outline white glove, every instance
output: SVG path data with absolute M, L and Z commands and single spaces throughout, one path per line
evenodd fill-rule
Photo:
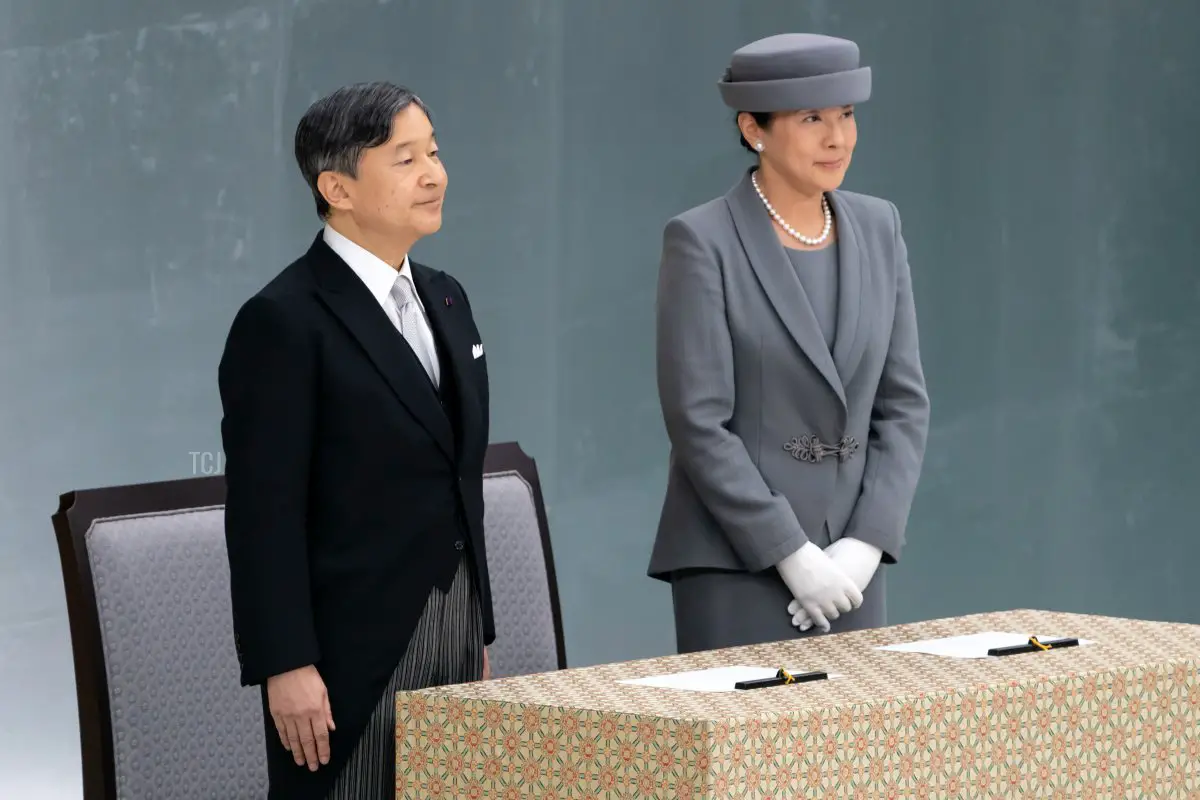
M 808 619 L 827 632 L 831 621 L 838 618 L 840 614 L 859 607 L 862 602 L 861 592 L 854 583 L 817 545 L 807 542 L 798 550 L 780 561 L 776 567 L 795 599 L 791 602 L 798 608 L 797 612 L 788 611 L 795 619 L 799 611 L 804 611 Z
M 858 539 L 848 537 L 837 540 L 824 550 L 824 554 L 847 575 L 860 591 L 865 591 L 877 570 L 882 558 L 882 551 L 877 547 Z M 793 600 L 788 607 L 788 613 L 793 616 L 793 625 L 803 630 L 807 630 L 813 626 L 813 619 L 797 601 Z

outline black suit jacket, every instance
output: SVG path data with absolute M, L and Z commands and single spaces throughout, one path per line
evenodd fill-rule
M 472 347 L 481 341 L 466 293 L 453 277 L 410 261 L 414 282 L 433 328 L 441 366 L 441 391 L 436 390 L 413 352 L 357 275 L 318 235 L 311 248 L 241 307 L 232 323 L 219 369 L 227 490 L 225 517 L 235 634 L 243 685 L 262 685 L 272 799 L 320 800 L 352 750 L 403 653 L 432 587 L 448 589 L 464 551 L 471 549 L 488 645 L 495 637 L 484 547 L 482 477 L 490 423 L 486 357 L 476 357 Z M 266 678 L 314 663 L 327 684 L 336 731 L 331 734 L 331 762 L 314 773 L 297 766 L 282 746 L 266 708 Z

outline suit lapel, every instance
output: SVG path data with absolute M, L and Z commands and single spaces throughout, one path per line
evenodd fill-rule
M 453 435 L 450 424 L 424 368 L 379 304 L 349 267 L 318 237 L 309 252 L 316 276 L 319 298 L 340 321 L 362 348 L 398 399 L 430 434 L 449 458 L 454 458 Z
M 778 316 L 793 339 L 826 380 L 844 406 L 846 401 L 838 371 L 806 294 L 771 223 L 771 219 L 754 189 L 748 172 L 726 197 L 736 231 L 753 270 Z
M 410 261 L 415 285 L 440 348 L 440 361 L 444 387 L 448 373 L 452 375 L 457 397 L 453 407 L 457 409 L 458 451 L 469 435 L 464 426 L 467 420 L 476 418 L 475 393 L 467 390 L 472 381 L 473 371 L 467 368 L 472 359 L 471 348 L 476 342 L 470 340 L 469 332 L 460 320 L 466 306 L 460 301 L 459 307 L 452 304 L 457 293 L 451 283 L 443 273 Z
M 844 378 L 854 374 L 863 353 L 866 337 L 860 335 L 862 299 L 867 288 L 864 284 L 869 278 L 869 270 L 863 269 L 863 261 L 865 257 L 864 240 L 857 221 L 840 193 L 835 191 L 829 194 L 837 225 L 838 269 L 838 312 L 833 357 L 838 374 Z

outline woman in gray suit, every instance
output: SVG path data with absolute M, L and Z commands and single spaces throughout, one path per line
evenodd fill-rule
M 896 207 L 886 200 L 839 190 L 858 139 L 853 108 L 871 95 L 870 69 L 859 65 L 859 48 L 851 41 L 810 34 L 781 34 L 752 43 L 734 53 L 719 89 L 725 103 L 735 110 L 742 142 L 758 159 L 727 194 L 672 218 L 665 228 L 657 304 L 657 358 L 660 399 L 671 446 L 668 486 L 649 568 L 650 576 L 671 582 L 679 652 L 686 652 L 885 625 L 884 577 L 877 567 L 898 561 L 925 450 L 930 409 L 920 358 L 910 271 Z

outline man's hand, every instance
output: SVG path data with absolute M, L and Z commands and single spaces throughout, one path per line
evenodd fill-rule
M 317 771 L 318 764 L 327 765 L 330 755 L 329 732 L 335 728 L 325 685 L 315 666 L 306 666 L 268 679 L 267 688 L 269 709 L 284 747 L 291 752 L 297 766 L 307 764 L 310 771 Z
M 491 678 L 490 666 L 487 648 L 483 648 L 483 661 L 482 680 L 487 681 Z

